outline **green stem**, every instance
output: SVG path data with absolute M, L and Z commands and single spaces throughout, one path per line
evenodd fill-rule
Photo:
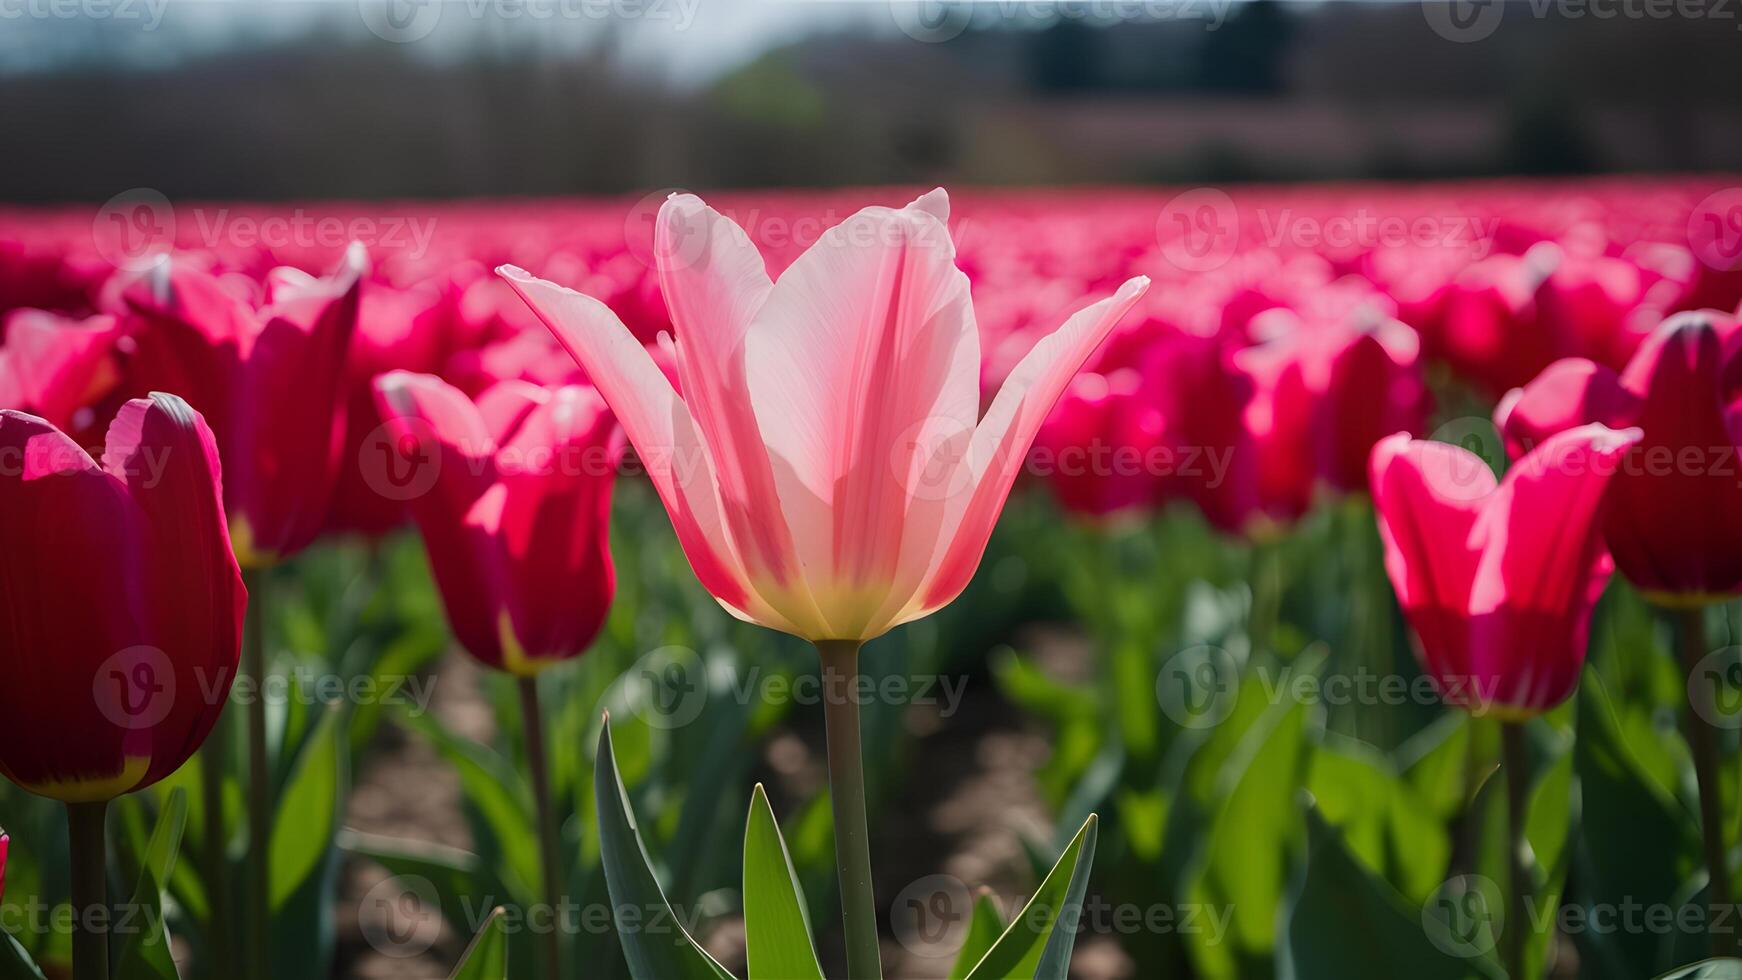
M 73 980 L 109 980 L 109 911 L 107 907 L 105 822 L 108 802 L 67 803 L 71 875 L 71 899 L 75 917 L 73 939 Z
M 1528 844 L 1526 833 L 1529 785 L 1529 759 L 1526 728 L 1522 722 L 1501 722 L 1502 767 L 1507 789 L 1507 842 L 1510 906 L 1505 925 L 1506 952 L 1509 977 L 1525 980 L 1529 929 L 1527 899 L 1534 893 L 1525 860 Z
M 1709 878 L 1707 902 L 1709 908 L 1729 910 L 1730 888 L 1719 776 L 1719 754 L 1715 734 L 1696 705 L 1690 703 L 1685 719 L 1686 736 L 1692 754 L 1698 788 L 1701 829 Z M 1696 607 L 1682 610 L 1679 615 L 1680 647 L 1684 670 L 1690 677 L 1707 651 L 1704 610 Z M 1715 956 L 1730 956 L 1735 944 L 1728 934 L 1715 931 L 1711 934 L 1712 951 Z M 1693 683 L 1689 688 L 1691 697 L 1710 697 L 1710 689 Z
M 224 818 L 223 791 L 228 755 L 228 730 L 225 716 L 221 714 L 200 754 L 200 773 L 202 808 L 204 819 L 202 842 L 206 889 L 210 912 L 206 925 L 206 946 L 210 964 L 209 976 L 224 977 L 233 976 L 231 947 L 232 931 L 230 900 L 228 893 L 229 869 Z
M 560 873 L 559 836 L 555 811 L 551 797 L 544 739 L 544 731 L 535 677 L 519 677 L 517 681 L 530 776 L 533 787 L 541 845 L 543 893 L 552 926 L 547 935 L 547 974 L 551 980 L 561 978 L 559 901 Z
M 252 679 L 253 689 L 246 705 L 249 775 L 248 792 L 249 836 L 246 910 L 248 925 L 246 947 L 247 975 L 254 980 L 266 980 L 270 977 L 269 924 L 271 813 L 271 777 L 267 746 L 264 694 L 266 674 L 265 638 L 269 586 L 265 570 L 251 569 L 242 573 L 250 601 L 245 619 L 242 656 L 244 675 Z
M 860 645 L 857 641 L 816 641 L 816 648 L 821 655 L 827 752 L 837 862 L 847 954 L 847 980 L 882 980 L 876 911 L 869 848 L 859 709 L 856 690 L 857 658 Z

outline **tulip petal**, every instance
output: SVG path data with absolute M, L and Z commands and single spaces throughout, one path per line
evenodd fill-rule
M 943 497 L 946 514 L 938 526 L 944 530 L 938 555 L 915 602 L 896 616 L 894 623 L 906 621 L 946 604 L 965 588 L 977 568 L 999 513 L 1037 430 L 1075 373 L 1148 288 L 1149 279 L 1139 276 L 1124 283 L 1116 294 L 1076 313 L 1056 331 L 1039 341 L 1010 373 L 973 434 L 964 468 L 962 489 Z
M 134 788 L 144 776 L 151 754 L 150 731 L 129 731 L 104 714 L 93 692 L 104 690 L 99 672 L 110 656 L 150 642 L 142 538 L 143 515 L 124 487 L 67 437 L 38 417 L 0 410 L 0 540 L 7 542 L 0 554 L 0 644 L 5 660 L 5 682 L 0 685 L 0 772 L 31 791 L 69 801 L 106 799 Z
M 1612 570 L 1597 527 L 1606 491 L 1624 453 L 1642 438 L 1639 428 L 1618 432 L 1596 423 L 1557 433 L 1510 468 L 1496 492 L 1486 500 L 1471 538 L 1482 553 L 1468 601 L 1473 624 L 1469 647 L 1471 676 L 1505 678 L 1507 689 L 1483 692 L 1486 699 L 1507 705 L 1549 707 L 1570 692 L 1585 653 L 1590 613 Z
M 1509 456 L 1518 458 L 1559 431 L 1593 422 L 1614 426 L 1628 425 L 1639 411 L 1639 399 L 1624 387 L 1620 377 L 1610 368 L 1582 358 L 1568 358 L 1554 362 L 1524 387 L 1512 390 L 1501 401 L 1495 412 L 1495 423 L 1503 435 Z
M 911 500 L 923 491 L 929 449 L 972 431 L 978 411 L 979 343 L 966 277 L 954 264 L 954 247 L 938 214 L 947 211 L 947 198 L 935 192 L 901 210 L 867 208 L 826 233 L 780 277 L 745 341 L 750 396 L 771 455 L 781 503 L 806 570 L 834 635 L 857 636 L 888 597 L 899 570 L 922 575 L 931 549 L 915 550 L 889 531 L 905 524 Z
M 576 359 L 611 407 L 652 480 L 670 516 L 682 547 L 703 586 L 734 614 L 764 623 L 763 613 L 783 624 L 749 589 L 747 578 L 726 531 L 712 465 L 690 412 L 647 351 L 607 307 L 591 297 L 536 278 L 514 266 L 503 266 L 497 270 Z
M 622 448 L 618 427 L 602 398 L 591 388 L 569 386 L 558 390 L 528 416 L 512 441 L 497 454 L 506 492 L 496 542 L 502 554 L 501 566 L 508 578 L 508 609 L 516 643 L 513 653 L 533 661 L 569 657 L 586 650 L 603 623 L 615 588 L 607 529 L 614 479 Z
M 146 557 L 152 570 L 143 586 L 148 590 L 153 642 L 173 666 L 178 694 L 168 714 L 154 727 L 152 760 L 141 786 L 165 777 L 189 758 L 210 732 L 237 668 L 247 596 L 231 546 L 223 504 L 222 471 L 215 439 L 201 416 L 175 395 L 155 394 L 148 400 L 133 400 L 124 405 L 109 429 L 102 466 L 125 486 L 144 515 Z
M 114 317 L 98 315 L 82 322 L 35 310 L 21 310 L 7 318 L 5 349 L 0 353 L 9 364 L 17 386 L 14 396 L 19 403 L 62 429 L 73 428 L 75 413 L 106 395 L 120 380 L 110 357 L 117 334 Z
M 775 478 L 746 380 L 746 332 L 772 290 L 760 253 L 740 227 L 691 195 L 675 195 L 662 206 L 656 227 L 655 254 L 661 287 L 676 330 L 675 353 L 683 400 L 706 442 L 726 523 L 754 589 L 792 618 L 817 619 L 800 572 L 792 535 L 779 509 Z

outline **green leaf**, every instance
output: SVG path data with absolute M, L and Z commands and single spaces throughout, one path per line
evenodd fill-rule
M 974 902 L 967 931 L 947 980 L 965 980 L 973 968 L 985 955 L 1006 927 L 989 892 L 983 892 Z
M 1742 959 L 1728 958 L 1710 959 L 1678 968 L 1660 976 L 1657 980 L 1742 980 Z
M 1698 840 L 1691 816 L 1660 788 L 1658 781 L 1646 775 L 1622 733 L 1601 679 L 1588 670 L 1579 691 L 1578 729 L 1574 763 L 1581 790 L 1579 866 L 1580 894 L 1591 903 L 1674 904 L 1675 896 L 1698 864 Z M 1635 977 L 1653 975 L 1670 965 L 1662 959 L 1658 936 L 1646 930 L 1605 932 L 1585 930 L 1577 938 L 1592 965 L 1606 964 L 1610 975 Z
M 1411 901 L 1425 901 L 1444 878 L 1452 849 L 1444 826 L 1408 783 L 1391 770 L 1382 757 L 1354 742 L 1332 739 L 1312 755 L 1307 785 L 1327 821 L 1338 828 L 1349 850 L 1367 867 Z
M 271 872 L 270 908 L 278 913 L 303 883 L 321 868 L 323 860 L 333 846 L 340 805 L 340 792 L 347 755 L 339 723 L 342 711 L 331 707 L 320 717 L 298 756 L 283 789 L 272 827 L 269 856 Z
M 822 980 L 823 975 L 814 950 L 803 896 L 789 855 L 761 783 L 754 787 L 744 839 L 743 904 L 748 976 L 754 980 Z
M 0 980 L 44 980 L 44 975 L 21 945 L 9 935 L 0 932 Z
M 1098 819 L 1091 815 L 1027 904 L 969 974 L 966 980 L 1002 980 L 1013 977 L 1032 977 L 1036 980 L 1065 980 L 1097 839 Z
M 175 980 L 178 976 L 171 953 L 171 945 L 162 911 L 162 889 L 175 862 L 186 822 L 187 800 L 185 792 L 178 791 L 172 794 L 160 815 L 143 855 L 139 875 L 130 904 L 115 920 L 115 932 L 125 932 L 126 936 L 115 970 L 116 980 Z
M 1496 976 L 1496 971 L 1481 957 L 1466 958 L 1449 953 L 1433 943 L 1423 928 L 1423 917 L 1354 859 L 1338 835 L 1315 809 L 1308 809 L 1308 866 L 1288 912 L 1283 975 L 1302 977 L 1336 977 L 1342 980 L 1460 980 Z
M 459 738 L 430 716 L 401 712 L 397 720 L 426 738 L 457 771 L 468 810 L 476 818 L 472 820 L 478 854 L 488 862 L 500 857 L 503 883 L 517 901 L 530 905 L 536 901 L 536 884 L 539 880 L 540 857 L 530 800 L 510 788 L 522 784 L 511 765 L 485 747 Z
M 493 911 L 466 950 L 452 975 L 449 980 L 508 980 L 509 945 L 504 925 L 505 911 L 499 906 Z
M 595 792 L 600 826 L 601 856 L 625 957 L 634 980 L 732 980 L 731 975 L 691 938 L 667 901 L 648 860 L 625 789 L 616 771 L 608 715 L 601 729 L 595 763 Z

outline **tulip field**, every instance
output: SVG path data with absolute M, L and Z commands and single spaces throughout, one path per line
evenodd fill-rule
M 1155 188 L 884 188 L 455 202 L 190 203 L 136 190 L 101 205 L 0 211 L 0 980 L 279 980 L 452 977 L 527 980 L 1150 978 L 1742 978 L 1742 182 L 1707 177 Z

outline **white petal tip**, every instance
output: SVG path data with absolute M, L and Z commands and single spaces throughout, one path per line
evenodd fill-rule
M 937 187 L 921 196 L 911 203 L 909 207 L 924 211 L 934 216 L 941 222 L 947 222 L 950 214 L 950 204 L 947 191 L 941 187 Z
M 518 266 L 510 264 L 504 264 L 496 267 L 495 272 L 500 276 L 506 279 L 525 282 L 535 278 Z

